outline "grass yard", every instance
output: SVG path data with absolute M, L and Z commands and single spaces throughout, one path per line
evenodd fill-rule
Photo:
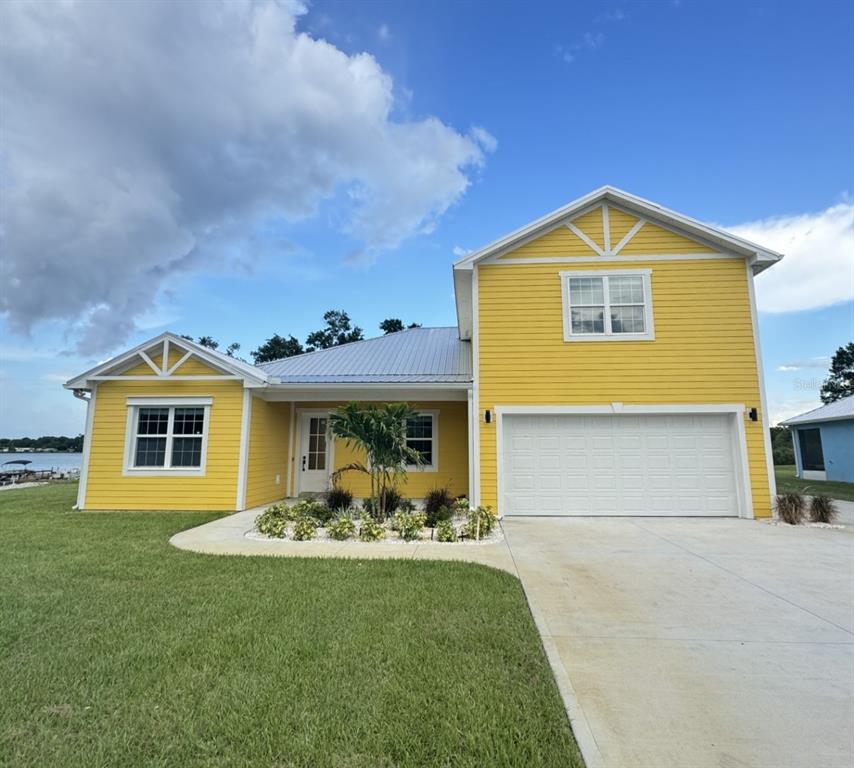
M 324 560 L 206 556 L 179 551 L 167 545 L 170 534 L 217 517 L 206 513 L 71 513 L 76 487 L 53 485 L 0 493 L 0 764 L 20 766 L 328 766 L 336 768 L 411 766 L 582 766 L 581 760 L 519 583 L 508 574 L 476 565 L 441 562 Z
M 775 466 L 775 471 L 778 493 L 797 492 L 813 495 L 825 495 L 835 499 L 850 501 L 854 501 L 854 483 L 826 481 L 802 480 L 796 477 L 796 469 L 794 465 Z

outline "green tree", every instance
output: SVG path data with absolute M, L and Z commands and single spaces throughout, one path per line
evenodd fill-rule
M 251 354 L 256 365 L 257 364 L 277 360 L 301 354 L 305 351 L 303 347 L 297 339 L 291 335 L 287 338 L 274 334 L 256 349 Z
M 364 339 L 361 327 L 352 326 L 348 315 L 345 311 L 330 310 L 325 313 L 323 317 L 326 323 L 326 327 L 309 334 L 306 340 L 307 351 L 314 351 L 344 344 Z
M 200 336 L 196 341 L 199 345 L 216 351 L 220 347 L 219 342 L 212 337 L 207 335 L 203 336 Z M 230 357 L 235 357 L 235 353 L 240 349 L 241 345 L 237 342 L 233 342 L 226 347 L 225 354 Z M 193 341 L 193 337 L 182 333 L 181 338 Z
M 795 463 L 793 444 L 791 433 L 788 427 L 779 426 L 770 428 L 773 462 L 776 466 L 787 465 L 791 465 Z
M 388 318 L 379 323 L 379 327 L 383 332 L 385 336 L 391 333 L 403 331 L 404 329 L 404 323 L 398 318 Z M 412 322 L 406 327 L 410 329 L 421 327 L 421 324 Z
M 361 404 L 352 401 L 338 408 L 330 414 L 329 427 L 331 434 L 340 439 L 349 447 L 364 452 L 366 463 L 354 462 L 338 469 L 333 477 L 335 481 L 342 472 L 355 471 L 369 475 L 371 486 L 371 502 L 379 518 L 384 519 L 391 510 L 387 510 L 388 491 L 395 488 L 399 480 L 406 475 L 405 466 L 421 464 L 421 455 L 406 445 L 406 422 L 418 415 L 407 403 Z
M 380 330 L 386 335 L 404 330 L 403 322 L 397 318 L 387 318 L 380 323 L 379 326 Z
M 838 348 L 832 359 L 829 376 L 822 385 L 820 396 L 823 403 L 828 404 L 849 396 L 854 395 L 854 342 L 850 342 L 845 346 Z

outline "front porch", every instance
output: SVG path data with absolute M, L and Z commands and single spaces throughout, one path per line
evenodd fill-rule
M 418 422 L 409 426 L 409 444 L 422 454 L 424 465 L 409 468 L 398 490 L 409 499 L 422 499 L 430 489 L 445 487 L 454 495 L 470 495 L 470 446 L 469 435 L 471 415 L 467 388 L 362 388 L 358 390 L 342 390 L 326 393 L 323 384 L 309 390 L 279 387 L 256 391 L 248 396 L 247 439 L 240 466 L 245 469 L 245 495 L 237 509 L 249 509 L 287 498 L 309 493 L 322 493 L 331 487 L 334 473 L 353 462 L 364 463 L 364 456 L 328 434 L 328 418 L 331 411 L 347 402 L 408 402 L 419 414 Z M 369 477 L 355 471 L 347 471 L 338 476 L 337 483 L 359 499 L 370 495 Z

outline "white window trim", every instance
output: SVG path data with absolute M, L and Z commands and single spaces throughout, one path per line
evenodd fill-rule
M 408 465 L 405 468 L 407 472 L 425 472 L 430 473 L 438 471 L 439 445 L 439 410 L 417 410 L 417 416 L 430 416 L 432 420 L 432 461 L 430 464 Z
M 212 397 L 129 397 L 127 401 L 127 422 L 125 436 L 123 475 L 142 477 L 176 477 L 187 476 L 200 477 L 206 475 L 206 461 Z M 166 460 L 171 461 L 173 433 L 174 408 L 189 407 L 202 407 L 204 411 L 203 431 L 201 435 L 201 458 L 199 467 L 135 467 L 134 463 L 138 423 L 138 412 L 141 407 L 169 408 L 169 423 L 166 436 Z
M 617 270 L 568 270 L 559 272 L 561 283 L 564 342 L 591 341 L 613 341 L 618 342 L 655 340 L 652 304 L 651 279 L 651 269 L 619 269 Z M 569 278 L 600 277 L 607 278 L 612 276 L 641 276 L 643 280 L 644 300 L 644 319 L 645 331 L 641 333 L 610 333 L 610 298 L 606 279 L 603 285 L 604 294 L 605 332 L 600 334 L 585 334 L 573 333 L 571 329 Z

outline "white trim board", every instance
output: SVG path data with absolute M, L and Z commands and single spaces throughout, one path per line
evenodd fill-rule
M 772 508 L 777 494 L 776 477 L 774 469 L 772 447 L 770 435 L 770 418 L 768 412 L 764 372 L 762 359 L 760 337 L 758 323 L 758 313 L 756 302 L 752 263 L 748 261 L 746 265 L 746 273 L 748 284 L 752 330 L 755 352 L 755 359 L 759 384 L 761 423 L 763 431 L 766 460 L 766 467 Z
M 77 509 L 85 509 L 85 504 L 89 471 L 96 403 L 97 391 L 97 384 L 92 388 L 90 396 L 87 400 L 86 422 L 85 423 L 83 453 L 81 467 L 76 506 Z
M 236 511 L 242 511 L 246 505 L 246 498 L 248 471 L 248 463 L 251 433 L 252 391 L 244 388 L 239 451 L 239 458 L 236 499 Z
M 520 257 L 516 258 L 500 257 L 489 257 L 481 263 L 488 265 L 503 265 L 542 264 L 602 263 L 610 264 L 669 261 L 697 261 L 718 260 L 743 261 L 742 257 L 721 253 L 699 253 L 671 254 L 661 253 L 663 254 L 639 255 L 565 256 Z
M 628 404 L 614 402 L 610 404 L 592 405 L 503 405 L 494 407 L 496 430 L 496 465 L 498 509 L 500 514 L 504 496 L 504 475 L 502 462 L 504 417 L 510 415 L 665 415 L 724 414 L 732 417 L 735 427 L 733 431 L 735 464 L 739 517 L 753 519 L 752 493 L 744 422 L 745 404 Z

